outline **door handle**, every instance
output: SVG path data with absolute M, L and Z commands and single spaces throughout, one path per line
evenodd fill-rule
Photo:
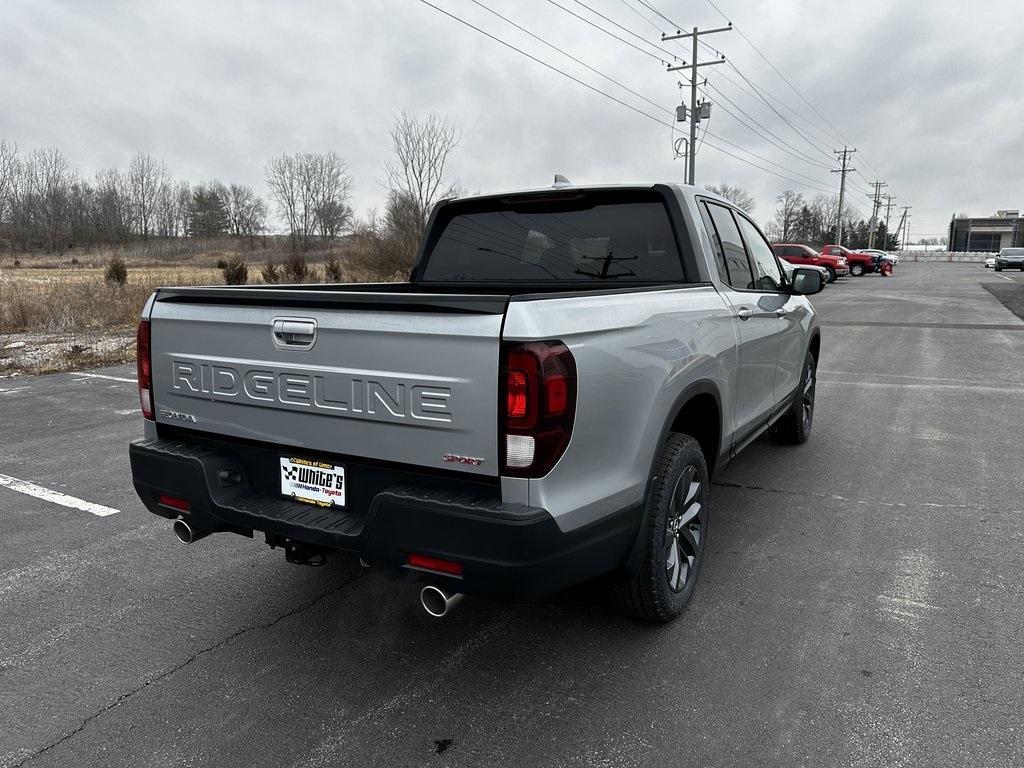
M 743 308 L 737 309 L 737 316 L 741 320 L 747 320 L 754 316 L 754 311 L 748 308 Z
M 317 333 L 317 324 L 315 320 L 296 318 L 275 318 L 272 323 L 272 334 L 275 345 L 279 348 L 307 350 L 314 345 Z

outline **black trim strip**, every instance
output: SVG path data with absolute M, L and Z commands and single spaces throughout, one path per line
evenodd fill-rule
M 334 286 L 291 288 L 238 287 L 179 287 L 158 289 L 155 296 L 156 302 L 256 306 L 293 306 L 307 308 L 347 308 L 364 310 L 425 311 L 476 314 L 504 314 L 509 298 L 507 294 L 475 295 L 363 291 Z

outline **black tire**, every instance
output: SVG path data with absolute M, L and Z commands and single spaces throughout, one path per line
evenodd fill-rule
M 778 442 L 789 444 L 800 444 L 806 442 L 810 435 L 813 424 L 814 404 L 816 385 L 816 359 L 810 350 L 805 359 L 800 381 L 794 401 L 775 425 L 773 433 Z
M 699 443 L 689 435 L 673 434 L 667 440 L 655 467 L 655 475 L 646 512 L 646 528 L 638 534 L 643 537 L 642 561 L 638 571 L 632 578 L 610 584 L 610 593 L 613 602 L 619 610 L 647 621 L 665 623 L 680 614 L 693 593 L 699 574 L 704 552 L 710 514 L 709 503 L 709 481 L 707 465 Z
M 863 276 L 865 273 L 865 268 L 863 264 L 856 263 L 850 266 L 850 273 L 852 276 L 859 277 Z
M 826 266 L 825 268 L 828 274 L 827 281 L 829 283 L 834 283 L 837 278 L 836 272 L 832 267 Z
M 1002 271 L 1002 267 L 1001 267 L 997 265 L 994 268 L 996 272 Z

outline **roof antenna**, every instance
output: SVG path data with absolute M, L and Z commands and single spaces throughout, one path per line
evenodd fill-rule
M 554 176 L 554 182 L 551 188 L 558 188 L 565 187 L 573 185 L 564 175 L 556 173 Z

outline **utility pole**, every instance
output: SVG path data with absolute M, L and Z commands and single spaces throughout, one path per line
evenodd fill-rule
M 908 241 L 909 228 L 908 213 L 912 206 L 903 206 L 903 211 L 897 230 L 896 236 L 898 241 L 897 245 L 899 250 L 903 250 Z
M 846 174 L 857 169 L 847 167 L 849 155 L 857 151 L 855 148 L 849 148 L 844 145 L 843 150 L 833 150 L 834 155 L 841 155 L 841 169 L 832 169 L 831 173 L 840 173 L 840 185 L 838 213 L 836 227 L 836 236 L 835 241 L 837 245 L 842 245 L 842 241 L 843 207 L 844 203 Z
M 883 250 L 888 250 L 887 246 L 888 244 L 888 239 L 890 235 L 890 215 L 892 204 L 897 198 L 888 194 L 886 196 L 886 210 L 884 223 L 885 225 L 886 241 L 883 245 Z
M 697 124 L 702 117 L 710 118 L 710 103 L 699 105 L 702 109 L 698 110 L 697 96 L 697 69 L 700 67 L 721 64 L 726 60 L 723 54 L 719 60 L 697 62 L 699 36 L 732 30 L 732 25 L 730 21 L 728 26 L 719 28 L 700 30 L 695 26 L 691 32 L 683 33 L 679 30 L 673 35 L 662 34 L 661 41 L 677 40 L 690 37 L 692 41 L 692 59 L 690 64 L 683 63 L 679 66 L 668 66 L 667 71 L 671 72 L 686 69 L 690 69 L 690 83 L 691 89 L 689 127 L 688 162 L 687 182 L 691 185 L 695 184 L 695 159 Z
M 874 191 L 873 195 L 868 195 L 868 197 L 873 197 L 873 204 L 870 222 L 869 240 L 868 249 L 874 248 L 876 234 L 878 227 L 877 215 L 881 204 L 881 188 L 887 186 L 887 183 L 877 180 L 873 183 Z

